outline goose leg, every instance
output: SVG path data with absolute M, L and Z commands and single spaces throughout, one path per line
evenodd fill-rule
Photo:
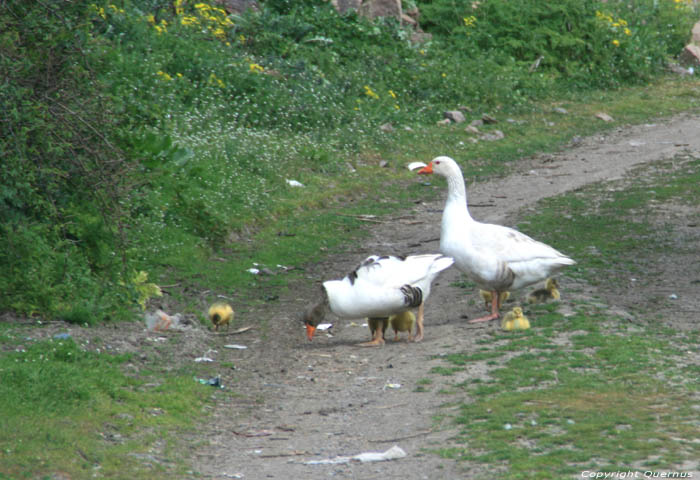
M 422 341 L 423 337 L 423 331 L 424 309 L 424 305 L 425 304 L 421 303 L 418 308 L 418 313 L 416 323 L 416 334 L 412 341 L 417 342 Z
M 493 320 L 498 319 L 500 315 L 499 312 L 499 292 L 493 290 L 492 295 L 492 301 L 491 314 L 486 316 L 474 319 L 468 320 L 467 324 L 468 323 L 476 323 L 489 321 Z

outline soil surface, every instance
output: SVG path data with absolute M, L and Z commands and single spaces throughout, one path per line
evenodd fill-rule
M 366 222 L 371 236 L 340 254 L 305 267 L 306 280 L 290 287 L 277 301 L 249 308 L 247 314 L 237 316 L 235 329 L 267 319 L 268 331 L 256 327 L 240 334 L 219 334 L 197 327 L 161 335 L 145 332 L 142 325 L 126 324 L 85 329 L 57 323 L 41 330 L 46 336 L 65 330 L 75 337 L 99 337 L 115 351 L 139 351 L 135 364 L 176 356 L 186 363 L 204 355 L 213 359 L 212 367 L 229 393 L 216 391 L 210 418 L 190 440 L 193 471 L 204 478 L 285 479 L 369 478 L 396 479 L 462 479 L 489 475 L 482 467 L 443 459 L 429 451 L 447 443 L 459 430 L 448 422 L 438 423 L 434 416 L 444 412 L 440 389 L 441 376 L 428 373 L 434 366 L 443 365 L 439 355 L 473 350 L 479 340 L 498 327 L 498 322 L 469 325 L 466 320 L 486 313 L 476 294 L 452 285 L 463 277 L 454 267 L 448 270 L 437 280 L 426 306 L 425 339 L 419 343 L 406 342 L 405 332 L 397 343 L 389 329 L 384 347 L 364 348 L 357 346 L 371 337 L 361 318 L 354 322 L 334 320 L 332 336 L 320 333 L 309 343 L 298 315 L 317 299 L 322 280 L 342 277 L 370 254 L 406 254 L 438 252 L 444 194 L 432 203 L 419 203 L 392 218 Z M 575 140 L 559 153 L 538 155 L 515 162 L 508 176 L 477 184 L 467 183 L 471 214 L 478 220 L 513 226 L 539 200 L 606 180 L 623 179 L 636 173 L 635 167 L 686 154 L 700 156 L 700 116 L 684 115 L 650 124 L 621 128 L 608 133 Z M 679 330 L 692 327 L 691 311 L 700 309 L 698 286 L 700 259 L 680 252 L 656 261 L 656 267 L 663 272 L 663 283 L 642 286 L 622 284 L 602 292 L 588 285 L 574 285 L 565 275 L 560 278 L 562 296 L 559 312 L 571 311 L 571 300 L 591 300 L 608 305 L 611 313 L 639 322 L 654 321 L 660 316 Z M 308 464 L 304 462 L 387 450 L 396 444 L 408 454 L 404 459 L 382 462 L 338 464 Z M 641 316 L 639 307 L 659 286 L 683 299 L 682 310 L 656 304 L 653 319 Z M 684 223 L 685 216 L 699 214 L 683 208 L 659 214 L 685 229 L 699 248 L 698 225 Z M 477 362 L 460 378 L 448 377 L 451 384 L 488 374 L 486 363 Z M 418 391 L 419 380 L 429 378 L 433 381 L 429 392 Z M 244 344 L 247 349 L 224 348 L 229 344 Z M 428 179 L 443 187 L 441 179 Z M 697 463 L 685 469 L 699 470 Z M 176 335 L 177 342 L 166 341 Z

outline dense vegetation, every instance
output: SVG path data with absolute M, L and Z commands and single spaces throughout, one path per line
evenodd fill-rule
M 533 102 L 547 98 L 565 98 L 576 92 L 646 82 L 663 70 L 664 63 L 682 48 L 693 19 L 691 3 L 684 0 L 598 1 L 484 0 L 480 2 L 418 1 L 421 27 L 433 37 L 421 43 L 411 42 L 411 30 L 390 19 L 371 21 L 351 13 L 340 17 L 327 1 L 268 0 L 258 10 L 231 16 L 213 2 L 145 0 L 59 2 L 31 0 L 7 0 L 0 3 L 0 246 L 0 310 L 42 315 L 82 323 L 126 316 L 136 304 L 159 292 L 153 275 L 166 269 L 178 280 L 192 262 L 206 262 L 212 254 L 247 239 L 266 219 L 326 200 L 318 192 L 337 184 L 349 160 L 360 158 L 389 141 L 377 128 L 384 123 L 416 127 L 433 124 L 443 110 L 465 105 L 476 111 L 492 109 L 515 112 L 532 108 Z M 284 187 L 286 178 L 295 178 L 311 187 L 305 195 Z

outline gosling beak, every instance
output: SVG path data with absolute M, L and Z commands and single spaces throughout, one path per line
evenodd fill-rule
M 426 167 L 424 167 L 417 172 L 419 174 L 433 174 L 433 165 L 431 161 Z
M 316 329 L 317 328 L 309 324 L 306 324 L 307 337 L 309 341 L 312 341 L 313 339 L 314 333 Z

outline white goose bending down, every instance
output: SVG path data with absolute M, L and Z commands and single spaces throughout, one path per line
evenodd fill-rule
M 500 293 L 510 290 L 517 290 L 548 278 L 567 265 L 572 265 L 576 262 L 546 244 L 539 242 L 516 230 L 504 226 L 478 222 L 473 219 L 468 210 L 466 189 L 461 169 L 452 158 L 444 156 L 435 157 L 426 167 L 419 170 L 419 174 L 439 174 L 447 179 L 448 193 L 442 218 L 440 248 L 442 253 L 453 258 L 458 269 L 464 273 L 482 289 L 492 292 L 491 314 L 481 318 L 470 320 L 470 323 L 492 320 L 499 317 L 498 297 Z
M 303 320 L 306 326 L 308 337 L 311 341 L 317 325 L 322 322 L 329 310 L 341 318 L 356 318 L 367 317 L 388 322 L 389 316 L 418 307 L 417 332 L 414 341 L 423 340 L 423 315 L 424 303 L 430 293 L 431 285 L 440 272 L 448 268 L 454 263 L 453 259 L 439 254 L 425 254 L 404 257 L 392 256 L 371 256 L 364 260 L 356 269 L 340 280 L 330 280 L 323 283 L 323 297 L 321 301 L 303 314 Z M 384 343 L 382 328 L 377 328 L 369 345 L 380 345 Z

